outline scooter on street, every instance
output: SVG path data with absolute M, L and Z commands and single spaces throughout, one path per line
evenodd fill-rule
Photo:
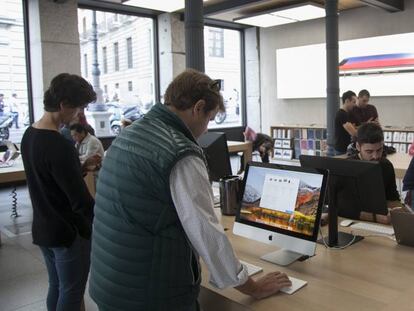
M 9 129 L 10 129 L 13 123 L 13 116 L 14 115 L 5 113 L 1 115 L 0 116 L 0 140 L 8 140 L 10 133 Z

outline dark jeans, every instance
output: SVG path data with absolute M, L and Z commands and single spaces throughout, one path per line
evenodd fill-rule
M 11 113 L 13 117 L 13 123 L 14 123 L 16 128 L 19 128 L 18 121 L 19 113 L 17 112 L 11 112 Z
M 47 307 L 48 311 L 79 311 L 82 303 L 90 265 L 90 259 L 91 241 L 78 236 L 69 248 L 63 247 L 56 247 L 52 248 L 44 247 L 40 247 L 43 254 L 48 272 L 49 280 L 49 287 L 47 299 Z

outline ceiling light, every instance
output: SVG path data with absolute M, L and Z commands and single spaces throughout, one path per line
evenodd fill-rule
M 261 15 L 244 18 L 239 20 L 233 20 L 236 22 L 253 26 L 262 27 L 269 27 L 279 25 L 296 22 L 295 20 L 288 19 L 270 14 L 263 14 Z
M 284 10 L 272 13 L 272 15 L 276 15 L 281 17 L 293 19 L 299 21 L 301 21 L 318 18 L 325 17 L 325 10 L 319 7 L 312 5 L 308 4 L 303 6 L 302 6 Z
M 172 12 L 183 9 L 185 6 L 185 0 L 166 0 L 168 1 L 162 0 L 127 0 L 129 1 L 124 1 L 123 4 L 143 8 L 161 11 L 166 12 Z M 204 2 L 208 0 L 203 0 Z
M 262 13 L 258 15 L 250 16 L 234 19 L 235 22 L 261 27 L 267 27 L 274 26 L 307 20 L 325 17 L 325 11 L 324 9 L 313 4 L 304 4 L 306 5 L 293 6 L 276 10 L 268 11 Z

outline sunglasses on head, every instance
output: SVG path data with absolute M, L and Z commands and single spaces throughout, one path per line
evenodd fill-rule
M 211 82 L 210 82 L 209 86 L 210 90 L 217 91 L 218 93 L 221 89 L 221 81 L 220 79 L 216 79 Z

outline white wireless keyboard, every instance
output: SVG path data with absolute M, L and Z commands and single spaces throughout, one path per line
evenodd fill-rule
M 394 236 L 394 231 L 393 227 L 375 224 L 368 223 L 362 222 L 358 222 L 356 223 L 351 225 L 350 227 L 354 229 L 369 231 L 374 233 L 392 236 L 393 234 Z
M 247 267 L 248 275 L 251 276 L 256 274 L 264 270 L 260 267 L 244 261 L 243 260 L 239 260 L 241 264 L 245 265 Z
M 307 281 L 300 280 L 289 276 L 290 281 L 292 282 L 292 286 L 290 287 L 286 287 L 279 290 L 282 292 L 288 294 L 292 294 L 307 284 Z M 246 262 L 242 260 L 239 260 L 240 262 L 241 263 L 247 267 L 248 275 L 251 276 L 260 272 L 264 270 L 260 267 Z

